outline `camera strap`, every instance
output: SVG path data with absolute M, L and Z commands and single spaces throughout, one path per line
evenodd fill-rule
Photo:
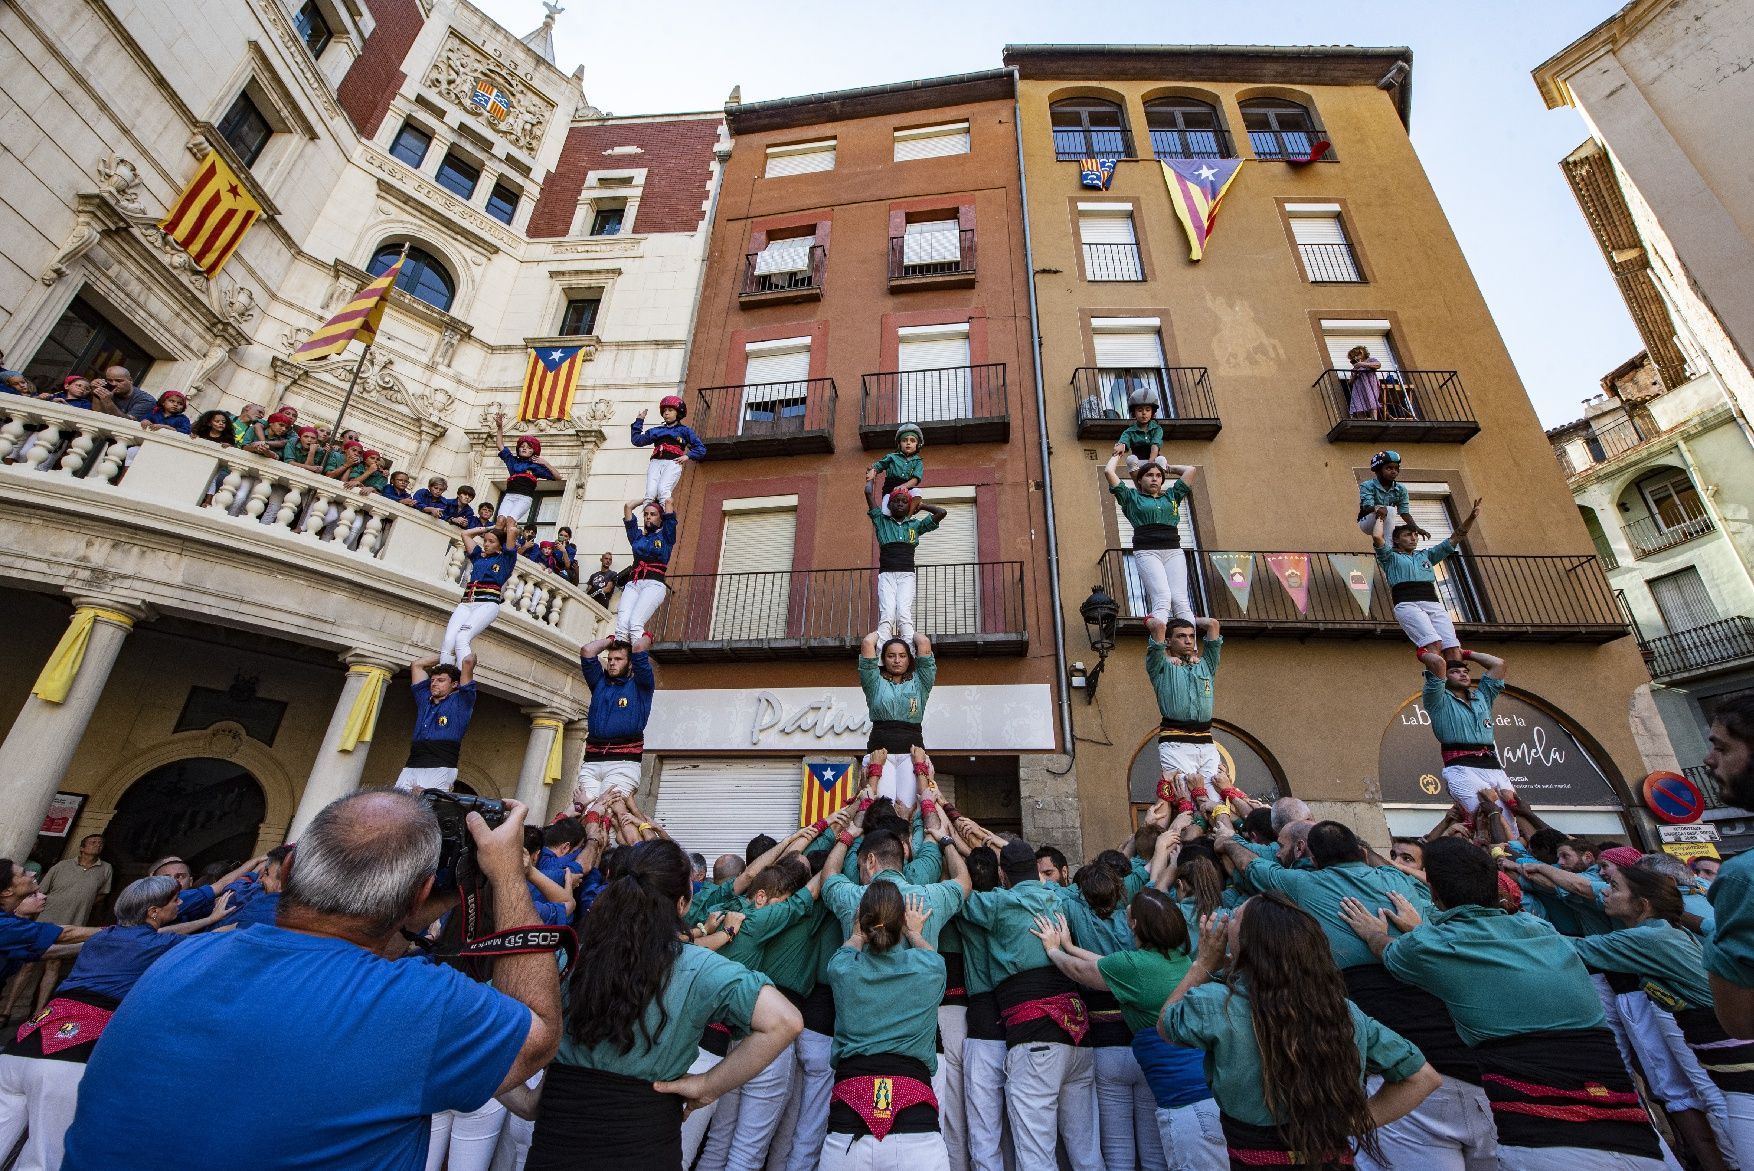
M 563 961 L 562 975 L 569 971 L 577 951 L 576 934 L 570 926 L 530 925 L 479 935 L 479 887 L 472 883 L 461 887 L 461 907 L 464 944 L 456 954 L 462 957 L 491 959 L 509 955 L 542 952 L 560 952 Z

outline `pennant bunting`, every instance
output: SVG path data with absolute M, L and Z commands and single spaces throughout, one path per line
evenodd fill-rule
M 1202 258 L 1223 198 L 1239 173 L 1242 159 L 1172 159 L 1161 161 L 1164 178 L 1174 209 L 1188 236 L 1192 262 Z
M 303 362 L 313 361 L 340 353 L 356 338 L 369 346 L 373 343 L 388 300 L 388 293 L 402 270 L 406 258 L 399 258 L 390 268 L 357 292 L 351 301 L 309 336 L 293 353 L 293 360 Z
M 1369 617 L 1371 609 L 1371 598 L 1375 573 L 1375 557 L 1369 554 L 1334 554 L 1328 555 L 1334 570 L 1345 583 L 1365 617 Z
M 1088 189 L 1109 190 L 1118 160 L 1112 158 L 1102 159 L 1088 157 L 1081 160 L 1081 173 L 1080 178 L 1081 186 Z
M 550 346 L 531 349 L 518 412 L 519 421 L 568 418 L 583 360 L 584 346 Z
M 1295 604 L 1300 615 L 1307 613 L 1309 596 L 1309 553 L 1265 553 L 1269 566 Z
M 240 245 L 244 236 L 262 213 L 262 208 L 217 153 L 210 151 L 198 167 L 194 177 L 165 218 L 158 225 L 161 231 L 181 247 L 208 277 L 214 276 Z
M 1246 614 L 1251 593 L 1254 560 L 1253 553 L 1211 552 L 1209 558 L 1235 600 L 1240 613 Z
M 827 762 L 813 762 L 805 761 L 800 812 L 800 826 L 811 825 L 828 817 L 850 802 L 856 790 L 856 779 L 849 761 Z

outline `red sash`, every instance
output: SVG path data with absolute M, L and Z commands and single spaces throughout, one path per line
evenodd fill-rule
M 40 1032 L 39 1042 L 46 1057 L 78 1045 L 94 1043 L 104 1030 L 113 1015 L 113 1011 L 68 998 L 55 998 L 48 1003 L 41 1013 L 27 1021 L 19 1028 L 16 1039 L 22 1042 L 34 1032 Z
M 1090 1024 L 1085 1003 L 1076 992 L 1068 992 L 1025 1002 L 1000 1010 L 1001 1020 L 1008 1029 L 1038 1019 L 1048 1019 L 1072 1037 L 1074 1045 L 1081 1043 L 1089 1030 Z
M 937 1111 L 939 1104 L 929 1083 L 905 1076 L 867 1076 L 845 1079 L 834 1084 L 832 1097 L 854 1111 L 863 1119 L 873 1136 L 880 1142 L 888 1135 L 899 1112 L 927 1102 Z

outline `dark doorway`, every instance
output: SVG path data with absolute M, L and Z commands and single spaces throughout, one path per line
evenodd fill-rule
M 136 385 L 142 384 L 152 363 L 151 357 L 98 309 L 82 297 L 76 296 L 24 369 L 25 375 L 40 389 L 57 388 L 68 375 L 96 376 L 109 366 L 120 365 L 129 371 Z
M 195 874 L 211 862 L 236 862 L 251 858 L 265 813 L 265 797 L 259 784 L 249 772 L 231 761 L 213 758 L 190 758 L 163 765 L 143 775 L 125 791 L 107 831 L 106 855 L 118 869 L 117 890 L 128 881 L 144 876 L 154 860 L 172 854 L 185 859 Z

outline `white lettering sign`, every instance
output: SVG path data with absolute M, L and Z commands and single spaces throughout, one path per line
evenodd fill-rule
M 650 752 L 726 752 L 760 750 L 819 752 L 827 750 L 862 751 L 869 727 L 865 698 L 858 687 L 658 690 L 644 743 Z M 924 739 L 929 751 L 1051 751 L 1054 747 L 1055 716 L 1050 686 L 1043 684 L 937 687 L 931 692 L 924 724 Z
M 868 730 L 868 716 L 851 712 L 829 695 L 824 695 L 812 702 L 789 709 L 784 700 L 773 692 L 765 690 L 755 693 L 755 707 L 748 740 L 750 745 L 760 745 L 764 734 L 777 730 L 782 735 L 809 734 L 820 740 L 831 735 L 843 735 Z

